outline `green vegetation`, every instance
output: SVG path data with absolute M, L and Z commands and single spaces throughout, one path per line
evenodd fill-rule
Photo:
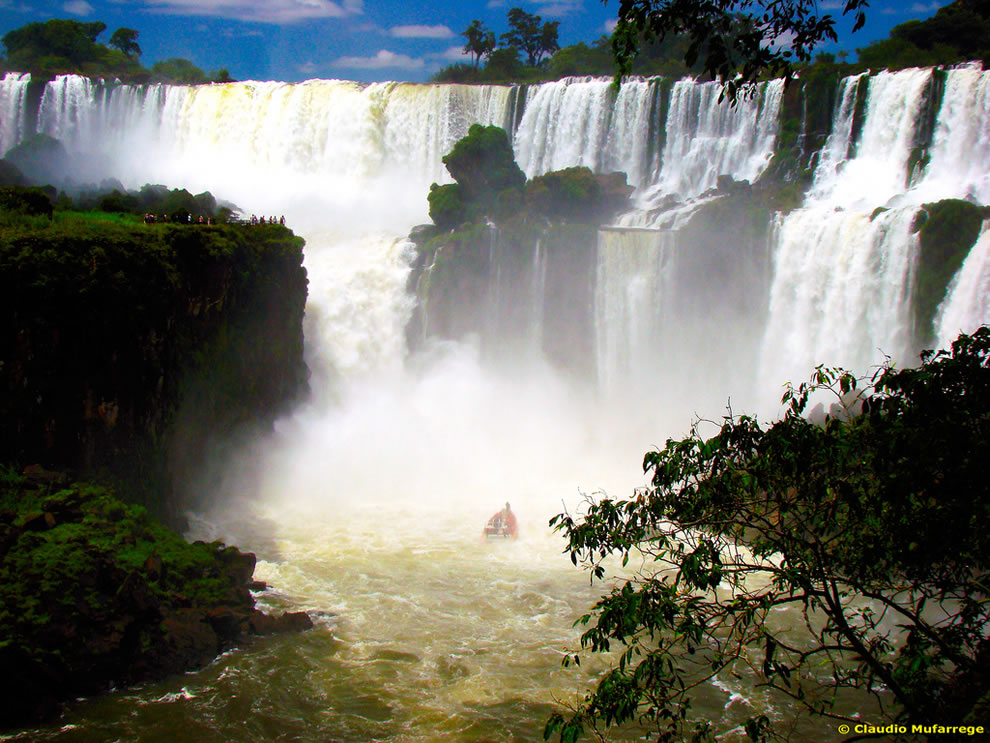
M 538 176 L 527 184 L 525 176 L 516 163 L 507 134 L 500 127 L 475 124 L 442 160 L 456 183 L 447 185 L 432 184 L 428 197 L 431 218 L 439 231 L 451 230 L 465 223 L 482 221 L 487 218 L 500 221 L 510 218 L 525 220 L 537 216 L 552 219 L 598 224 L 607 214 L 616 212 L 626 204 L 632 189 L 626 185 L 624 173 L 594 174 L 588 167 L 575 167 Z
M 429 195 L 430 215 L 439 228 L 451 228 L 465 220 L 508 213 L 519 202 L 526 179 L 515 161 L 510 141 L 505 131 L 498 127 L 475 124 L 470 127 L 467 135 L 456 143 L 452 151 L 441 159 L 457 184 L 445 186 L 432 185 Z
M 533 22 L 525 24 L 531 36 L 524 46 L 522 42 L 508 43 L 508 34 L 502 34 L 503 46 L 496 46 L 494 32 L 485 29 L 479 21 L 474 21 L 462 34 L 468 40 L 463 50 L 474 57 L 474 65 L 459 63 L 444 68 L 433 76 L 433 82 L 478 83 L 533 83 L 573 76 L 613 76 L 616 70 L 611 37 L 603 35 L 589 44 L 583 42 L 561 48 L 556 43 L 556 25 L 551 29 L 541 26 L 540 34 L 536 35 L 536 25 L 541 19 L 536 15 Z M 675 78 L 703 72 L 700 64 L 686 65 L 683 60 L 689 43 L 684 37 L 675 37 L 659 40 L 643 33 L 640 40 L 638 56 L 631 63 L 629 74 L 646 76 L 663 75 Z M 485 66 L 478 66 L 483 57 Z
M 906 67 L 946 65 L 975 60 L 981 60 L 985 66 L 990 66 L 990 4 L 985 0 L 956 0 L 939 9 L 930 19 L 909 21 L 892 29 L 888 39 L 876 42 L 858 50 L 860 67 L 876 69 L 901 69 Z
M 835 21 L 830 15 L 819 15 L 816 0 L 797 0 L 785 3 L 742 0 L 700 4 L 695 0 L 673 0 L 660 4 L 647 0 L 622 0 L 619 5 L 618 24 L 612 36 L 612 47 L 620 74 L 628 74 L 638 53 L 643 35 L 663 41 L 671 37 L 690 40 L 684 55 L 684 63 L 690 68 L 700 61 L 705 75 L 724 81 L 723 94 L 733 101 L 738 91 L 767 77 L 792 77 L 795 64 L 811 62 L 814 47 L 823 40 L 836 40 Z M 867 0 L 845 0 L 842 13 L 855 15 L 854 32 L 864 25 Z M 785 45 L 776 43 L 781 37 L 790 39 Z
M 559 50 L 558 37 L 559 22 L 553 21 L 543 22 L 540 16 L 530 14 L 517 7 L 508 10 L 507 19 L 510 30 L 499 37 L 502 44 L 525 54 L 527 66 L 538 67 L 544 56 L 550 55 Z
M 149 72 L 139 62 L 142 51 L 138 41 L 138 30 L 123 27 L 115 30 L 106 46 L 96 41 L 106 29 L 106 24 L 99 22 L 85 23 L 73 20 L 55 19 L 43 23 L 35 22 L 9 32 L 2 39 L 6 52 L 6 60 L 0 59 L 0 72 L 5 70 L 31 73 L 39 79 L 49 79 L 61 74 L 76 74 L 94 78 L 117 78 L 131 83 L 160 82 L 179 84 L 196 84 L 232 81 L 226 69 L 206 74 L 186 59 L 172 59 L 154 64 Z
M 464 47 L 464 52 L 471 54 L 474 58 L 474 65 L 476 69 L 481 58 L 489 55 L 496 47 L 495 37 L 493 32 L 484 28 L 479 20 L 473 20 L 469 26 L 462 34 L 466 39 L 466 43 Z
M 691 714 L 691 700 L 710 678 L 735 675 L 770 695 L 781 694 L 819 720 L 902 724 L 985 725 L 990 711 L 990 679 L 986 676 L 990 595 L 984 579 L 990 562 L 990 495 L 984 470 L 990 454 L 990 327 L 953 342 L 952 351 L 926 352 L 919 368 L 899 370 L 885 366 L 866 384 L 844 371 L 819 368 L 809 383 L 785 392 L 786 415 L 765 429 L 753 417 L 727 415 L 720 424 L 696 421 L 688 437 L 646 454 L 643 464 L 653 483 L 629 500 L 589 500 L 584 516 L 559 515 L 550 522 L 566 537 L 572 561 L 583 564 L 597 580 L 605 579 L 613 556 L 636 567 L 633 577 L 622 570 L 613 588 L 583 618 L 582 648 L 593 652 L 616 651 L 618 660 L 577 708 L 551 717 L 544 735 L 572 742 L 585 733 L 635 720 L 655 730 L 658 739 L 708 741 L 726 730 L 716 721 L 697 721 Z M 776 739 L 770 718 L 753 695 L 754 714 L 744 726 L 751 740 Z M 823 397 L 834 401 L 828 414 L 808 404 Z
M 137 506 L 125 504 L 104 487 L 83 483 L 67 484 L 64 475 L 32 466 L 21 476 L 14 469 L 0 465 L 0 663 L 5 671 L 0 678 L 0 729 L 56 716 L 61 700 L 103 692 L 115 685 L 137 682 L 194 669 L 248 634 L 310 627 L 304 614 L 272 619 L 256 612 L 250 591 L 255 558 L 218 542 L 189 544 Z
M 750 7 L 767 6 L 765 2 L 750 4 L 737 1 L 719 4 L 719 9 L 701 7 L 696 0 L 679 0 L 654 9 L 650 0 L 628 0 L 620 3 L 620 23 L 612 35 L 562 48 L 545 58 L 531 58 L 520 43 L 497 45 L 494 34 L 475 20 L 463 34 L 468 41 L 463 49 L 474 56 L 474 65 L 457 64 L 444 68 L 432 78 L 438 82 L 483 83 L 536 83 L 571 76 L 608 76 L 618 74 L 678 78 L 691 75 L 705 79 L 733 80 L 724 91 L 731 97 L 750 83 L 771 77 L 799 72 L 803 84 L 812 78 L 838 77 L 871 69 L 948 65 L 979 59 L 990 67 L 990 9 L 985 0 L 954 0 L 925 21 L 914 20 L 893 28 L 889 38 L 858 49 L 859 61 L 850 63 L 844 50 L 834 54 L 820 52 L 812 58 L 814 44 L 834 37 L 834 18 L 814 14 L 811 0 L 770 8 L 766 15 L 748 12 Z M 789 32 L 795 34 L 795 43 L 788 49 L 762 43 Z M 843 13 L 854 13 L 859 23 L 867 3 L 854 0 L 843 5 Z M 534 38 L 535 28 L 529 23 L 530 38 Z

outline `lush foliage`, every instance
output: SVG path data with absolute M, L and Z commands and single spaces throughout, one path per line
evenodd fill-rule
M 765 429 L 753 417 L 727 415 L 720 425 L 697 421 L 688 436 L 644 457 L 653 485 L 628 500 L 591 501 L 583 518 L 562 514 L 550 522 L 567 537 L 570 556 L 602 580 L 610 555 L 643 567 L 618 582 L 583 619 L 582 647 L 593 651 L 617 650 L 618 661 L 570 716 L 553 715 L 545 733 L 572 742 L 583 732 L 635 720 L 654 728 L 659 740 L 711 740 L 719 727 L 692 716 L 691 700 L 708 680 L 736 673 L 771 692 L 784 695 L 810 715 L 853 721 L 853 711 L 871 720 L 962 725 L 986 722 L 990 685 L 988 678 L 990 595 L 984 576 L 990 563 L 990 504 L 985 466 L 990 456 L 990 327 L 969 336 L 960 336 L 950 351 L 926 352 L 919 368 L 899 370 L 886 365 L 865 385 L 847 372 L 819 368 L 809 384 L 787 389 L 785 417 Z M 745 729 L 755 741 L 773 736 L 770 715 L 753 715 Z M 806 408 L 823 395 L 834 398 L 829 412 Z
M 956 0 L 939 9 L 930 19 L 909 21 L 892 29 L 888 38 L 858 50 L 860 64 L 864 67 L 897 69 L 912 66 L 943 65 L 975 60 L 990 64 L 990 3 L 986 0 Z
M 219 543 L 187 543 L 138 506 L 125 504 L 100 485 L 67 482 L 64 474 L 30 466 L 21 477 L 14 469 L 0 465 L 0 668 L 0 729 L 27 724 L 57 715 L 59 702 L 126 684 L 188 671 L 212 660 L 218 652 L 242 640 L 246 634 L 307 628 L 312 625 L 304 614 L 270 618 L 255 610 L 251 590 L 255 557 Z
M 545 59 L 559 50 L 558 35 L 559 21 L 543 21 L 540 16 L 530 14 L 517 7 L 509 10 L 507 14 L 508 31 L 500 35 L 497 44 L 494 32 L 487 29 L 478 20 L 474 20 L 462 34 L 467 41 L 463 50 L 474 57 L 474 65 L 459 63 L 444 68 L 432 78 L 437 82 L 479 83 L 484 82 L 538 81 L 547 78 Z M 483 68 L 478 68 L 481 57 L 487 60 Z M 520 58 L 525 55 L 525 62 Z
M 500 40 L 504 45 L 512 47 L 525 54 L 528 65 L 533 66 L 539 65 L 544 56 L 552 54 L 559 49 L 558 38 L 559 22 L 553 21 L 543 22 L 540 16 L 527 13 L 520 8 L 513 8 L 508 11 L 507 18 L 510 30 L 500 36 Z
M 617 26 L 611 40 L 620 74 L 630 73 L 632 60 L 638 55 L 642 33 L 662 41 L 669 37 L 685 37 L 690 41 L 685 54 L 685 63 L 690 67 L 700 60 L 705 74 L 725 81 L 724 93 L 733 100 L 740 89 L 767 76 L 791 78 L 795 63 L 811 62 L 813 49 L 822 40 L 836 40 L 835 21 L 830 15 L 819 15 L 816 0 L 793 0 L 789 2 L 769 0 L 620 0 Z M 865 22 L 866 0 L 844 0 L 843 13 L 853 13 L 856 19 L 854 30 L 860 29 Z M 777 44 L 780 38 L 790 39 L 786 45 Z
M 485 29 L 479 20 L 473 20 L 469 26 L 462 34 L 466 39 L 466 43 L 464 47 L 464 52 L 474 55 L 474 66 L 477 67 L 481 57 L 489 55 L 496 47 L 494 32 Z
M 1 39 L 6 49 L 6 60 L 0 63 L 0 69 L 29 72 L 41 78 L 50 78 L 60 74 L 77 74 L 97 78 L 117 78 L 130 82 L 143 82 L 154 81 L 181 84 L 197 84 L 209 82 L 231 82 L 229 73 L 225 68 L 207 75 L 186 59 L 171 59 L 155 64 L 149 72 L 137 61 L 143 52 L 137 40 L 139 35 L 137 30 L 123 27 L 115 30 L 106 46 L 96 41 L 106 29 L 106 24 L 98 21 L 86 23 L 72 20 L 54 19 L 43 23 L 35 22 L 9 32 Z
M 512 194 L 520 195 L 526 179 L 515 161 L 508 135 L 500 127 L 475 124 L 469 128 L 468 134 L 457 142 L 451 152 L 441 159 L 456 183 L 452 186 L 432 186 L 429 194 L 430 216 L 439 227 L 454 226 L 465 219 L 490 214 L 503 213 L 510 204 L 516 202 Z

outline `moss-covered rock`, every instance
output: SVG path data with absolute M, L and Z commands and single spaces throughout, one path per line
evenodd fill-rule
M 990 208 L 977 206 L 969 202 L 956 199 L 949 199 L 924 205 L 915 225 L 920 234 L 920 253 L 914 300 L 915 320 L 919 344 L 928 347 L 934 339 L 935 331 L 933 325 L 938 306 L 945 298 L 948 286 L 979 236 L 983 220 L 990 217 Z
M 535 177 L 526 184 L 525 207 L 553 220 L 564 220 L 588 223 L 602 223 L 619 211 L 628 207 L 633 188 L 627 185 L 625 173 L 595 174 L 585 166 L 577 166 Z
M 468 216 L 468 211 L 463 199 L 461 186 L 456 183 L 443 186 L 433 183 L 428 194 L 429 215 L 438 229 L 442 230 L 453 229 L 467 220 Z
M 495 126 L 483 126 L 475 123 L 469 128 L 467 136 L 460 139 L 442 160 L 448 171 L 460 187 L 460 196 L 472 211 L 472 216 L 484 216 L 495 204 L 496 198 L 506 190 L 522 189 L 525 183 L 525 176 L 516 163 L 509 138 L 505 130 Z
M 251 591 L 255 557 L 219 543 L 187 543 L 148 514 L 144 508 L 123 503 L 105 488 L 88 484 L 59 485 L 52 473 L 36 470 L 27 478 L 6 467 L 0 469 L 0 662 L 0 727 L 20 725 L 54 716 L 64 700 L 196 668 L 251 634 L 312 626 L 305 614 L 270 619 L 255 609 Z

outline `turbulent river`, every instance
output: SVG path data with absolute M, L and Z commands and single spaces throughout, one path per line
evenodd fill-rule
M 561 659 L 579 646 L 573 624 L 604 590 L 572 565 L 547 520 L 564 509 L 579 511 L 585 494 L 627 495 L 642 483 L 641 455 L 686 428 L 695 413 L 718 418 L 727 404 L 774 415 L 782 381 L 803 378 L 819 360 L 865 369 L 887 354 L 906 359 L 916 239 L 906 227 L 922 202 L 951 196 L 990 201 L 989 74 L 965 67 L 949 73 L 926 171 L 911 174 L 909 162 L 930 69 L 845 80 L 837 93 L 834 125 L 803 208 L 774 221 L 764 250 L 766 281 L 744 286 L 755 321 L 738 327 L 730 346 L 710 347 L 704 331 L 733 324 L 731 313 L 692 305 L 681 258 L 692 247 L 679 244 L 667 203 L 699 198 L 723 175 L 751 181 L 766 167 L 774 151 L 783 88 L 777 81 L 732 109 L 718 106 L 715 87 L 685 80 L 665 89 L 656 81 L 631 81 L 617 95 L 606 80 L 570 80 L 525 88 L 310 82 L 301 84 L 245 83 L 195 88 L 106 86 L 67 76 L 48 84 L 35 113 L 28 112 L 27 79 L 9 74 L 0 85 L 0 143 L 7 148 L 35 129 L 59 137 L 72 152 L 87 153 L 79 178 L 117 177 L 131 188 L 153 182 L 213 192 L 259 215 L 281 215 L 305 239 L 310 288 L 305 330 L 313 398 L 261 437 L 238 443 L 197 486 L 189 537 L 229 541 L 258 555 L 259 603 L 275 610 L 308 610 L 317 626 L 304 634 L 265 638 L 223 656 L 200 672 L 74 704 L 57 724 L 7 737 L 15 741 L 536 741 L 554 704 L 579 699 L 604 666 L 598 660 L 562 670 Z M 638 208 L 621 221 L 637 230 L 600 232 L 593 295 L 596 383 L 555 367 L 534 350 L 492 356 L 475 337 L 458 343 L 431 341 L 411 355 L 404 334 L 415 303 L 405 288 L 413 256 L 405 235 L 425 218 L 428 184 L 448 180 L 439 159 L 473 122 L 499 124 L 511 131 L 518 161 L 529 176 L 572 165 L 627 172 Z M 986 235 L 963 268 L 942 311 L 942 338 L 988 320 Z M 697 716 L 740 724 L 759 707 L 750 683 L 730 677 L 702 689 Z M 482 525 L 508 500 L 520 521 L 519 540 L 486 544 Z M 798 732 L 803 741 L 829 741 L 839 737 L 821 725 Z M 858 93 L 865 120 L 852 126 Z M 777 704 L 773 715 L 787 721 L 788 708 Z

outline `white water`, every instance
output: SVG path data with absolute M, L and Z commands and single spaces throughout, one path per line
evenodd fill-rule
M 984 72 L 976 64 L 949 71 L 945 86 L 944 97 L 936 128 L 930 162 L 915 195 L 916 202 L 952 197 L 973 199 L 980 204 L 990 203 L 990 127 L 986 126 L 990 118 L 990 72 Z
M 7 73 L 0 82 L 0 157 L 26 137 L 26 92 L 31 79 L 30 74 Z
M 673 86 L 666 127 L 667 135 L 659 181 L 652 189 L 652 196 L 673 194 L 683 197 L 696 196 L 715 186 L 718 175 L 727 175 L 738 181 L 754 181 L 767 166 L 772 155 L 779 126 L 779 115 L 784 81 L 778 80 L 762 85 L 754 96 L 740 99 L 734 107 L 717 103 L 722 88 L 717 83 L 699 83 L 683 79 Z
M 871 221 L 868 215 L 845 211 L 836 213 L 818 208 L 801 209 L 784 219 L 777 232 L 773 282 L 760 378 L 796 383 L 804 382 L 815 365 L 822 362 L 864 372 L 884 354 L 903 360 L 910 350 L 911 313 L 909 290 L 917 257 L 917 237 L 910 233 L 914 210 L 895 210 L 882 213 Z
M 854 116 L 856 108 L 857 92 L 866 73 L 848 77 L 841 82 L 839 105 L 833 121 L 832 130 L 820 155 L 813 182 L 809 193 L 813 198 L 826 199 L 838 176 L 839 169 L 844 166 L 849 158 L 853 139 Z
M 925 90 L 930 85 L 932 73 L 930 69 L 911 69 L 893 73 L 883 71 L 869 79 L 866 117 L 852 157 L 848 158 L 837 167 L 818 171 L 811 192 L 812 203 L 849 209 L 871 210 L 904 193 L 908 189 L 909 162 Z M 846 129 L 846 121 L 839 117 L 842 128 Z
M 664 264 L 669 258 L 670 241 L 664 241 L 664 232 L 644 231 L 604 231 L 600 232 L 595 287 L 595 323 L 599 382 L 603 389 L 615 391 L 636 375 L 641 379 L 659 374 L 662 356 L 661 331 L 664 302 Z

